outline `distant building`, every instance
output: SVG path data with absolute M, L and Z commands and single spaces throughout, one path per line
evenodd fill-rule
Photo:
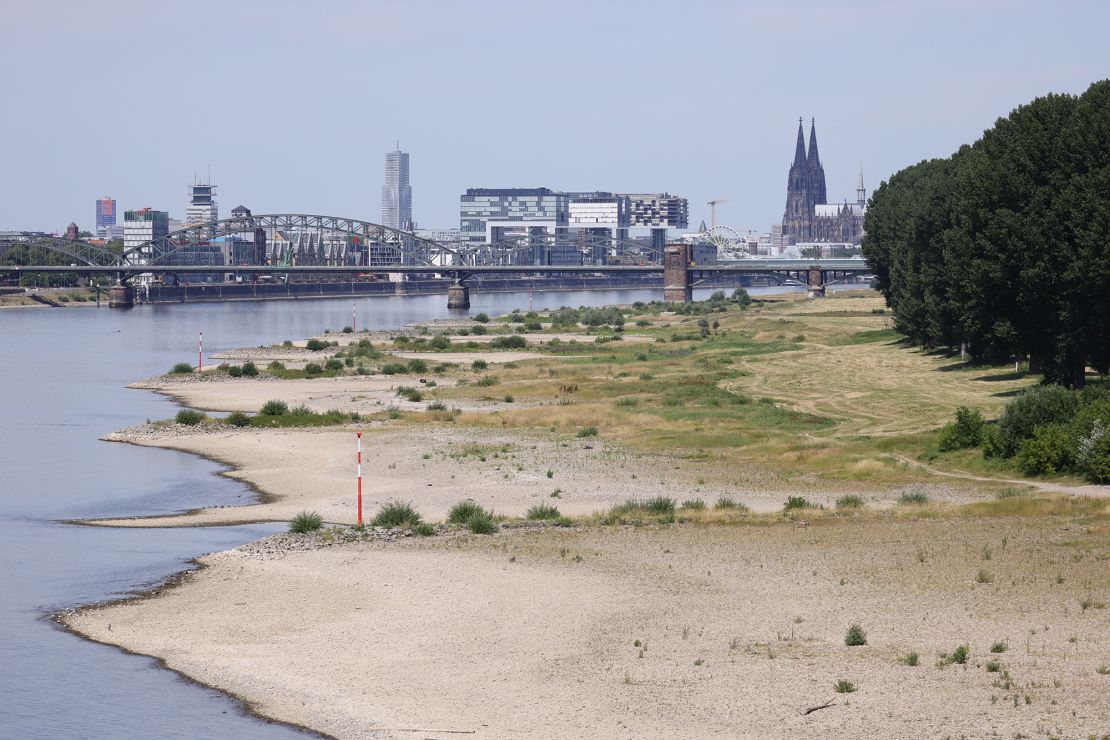
M 140 210 L 126 211 L 124 215 L 124 226 L 123 245 L 125 251 L 138 247 L 143 244 L 166 236 L 169 232 L 169 217 L 167 212 L 154 210 L 148 207 Z M 131 264 L 148 264 L 152 259 L 156 259 L 161 254 L 156 254 L 153 247 L 147 246 L 131 257 Z
M 185 226 L 192 226 L 219 221 L 218 208 L 215 198 L 215 185 L 195 183 L 190 188 L 190 199 L 186 209 Z
M 94 233 L 98 238 L 107 239 L 116 238 L 111 235 L 112 228 L 116 226 L 116 201 L 108 196 L 104 196 L 96 201 L 95 219 L 95 226 Z
M 65 238 L 70 241 L 74 241 L 78 240 L 79 236 L 79 228 L 73 221 L 67 226 L 65 234 Z
M 414 233 L 418 237 L 444 244 L 458 243 L 461 239 L 461 231 L 457 228 L 449 228 L 447 229 L 416 229 Z
M 382 188 L 381 201 L 381 223 L 385 226 L 406 231 L 412 231 L 415 225 L 412 216 L 412 191 L 410 183 L 409 154 L 400 150 L 399 146 L 395 151 L 385 153 L 385 183 Z
M 859 244 L 863 235 L 863 220 L 866 207 L 866 193 L 861 169 L 855 203 L 846 200 L 841 204 L 827 202 L 825 174 L 820 161 L 815 130 L 815 121 L 811 121 L 811 129 L 808 150 L 805 142 L 801 118 L 799 118 L 795 157 L 789 172 L 786 204 L 781 230 L 782 246 L 800 243 L 834 242 Z

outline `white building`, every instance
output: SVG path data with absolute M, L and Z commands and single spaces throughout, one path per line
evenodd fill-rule
M 169 233 L 169 218 L 167 212 L 153 210 L 148 207 L 139 210 L 125 211 L 124 218 L 123 246 L 125 252 L 151 241 L 161 238 Z M 154 251 L 154 247 L 148 245 L 129 259 L 130 264 L 148 264 L 150 260 L 159 256 Z
M 415 226 L 412 216 L 412 192 L 409 176 L 409 154 L 400 150 L 399 146 L 395 151 L 385 153 L 385 181 L 381 193 L 381 224 L 388 227 L 411 232 Z
M 190 226 L 208 223 L 219 220 L 217 203 L 214 195 L 215 185 L 194 183 L 190 189 L 190 200 L 186 210 L 185 226 Z

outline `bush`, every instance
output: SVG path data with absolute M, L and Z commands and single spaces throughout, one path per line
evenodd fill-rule
M 436 531 L 435 527 L 431 523 L 421 522 L 414 525 L 412 529 L 417 536 L 426 537 L 435 535 Z
M 545 504 L 535 504 L 528 509 L 526 513 L 526 519 L 533 520 L 558 520 L 561 516 L 557 507 Z
M 342 330 L 342 333 L 353 333 L 353 328 L 350 326 L 344 326 Z
M 259 371 L 255 363 L 251 361 L 248 361 L 243 364 L 242 369 L 242 375 L 250 377 L 254 377 L 258 375 Z
M 372 521 L 373 526 L 380 527 L 397 527 L 412 528 L 421 522 L 422 517 L 411 503 L 405 502 L 390 502 L 383 505 Z
M 481 511 L 470 516 L 465 523 L 470 532 L 474 534 L 491 534 L 497 531 L 498 527 L 493 518 L 492 511 Z
M 302 511 L 293 518 L 289 524 L 289 532 L 294 533 L 307 533 L 319 530 L 323 523 L 322 517 L 319 513 L 312 511 Z
M 482 371 L 488 368 L 488 365 L 487 361 L 480 359 L 475 359 L 471 364 L 471 368 L 475 371 Z
M 466 500 L 458 503 L 451 507 L 448 513 L 447 522 L 454 524 L 464 524 L 475 514 L 485 513 L 484 509 L 474 501 Z
M 610 513 L 618 518 L 628 515 L 636 514 L 661 516 L 672 519 L 676 508 L 676 502 L 668 497 L 661 496 L 643 500 L 631 499 L 611 509 Z
M 1076 466 L 1088 479 L 1098 483 L 1110 483 L 1110 429 L 1100 421 L 1096 421 L 1089 432 L 1080 435 L 1077 441 L 1076 457 Z
M 386 363 L 381 368 L 381 373 L 387 375 L 402 374 L 406 373 L 406 369 L 405 365 L 398 363 Z
M 798 509 L 815 508 L 819 508 L 801 496 L 789 496 L 784 505 L 784 512 Z
M 307 375 L 317 375 L 323 372 L 322 366 L 317 363 L 307 363 L 303 371 Z
M 522 349 L 527 346 L 527 342 L 523 336 L 519 335 L 512 335 L 510 336 L 500 336 L 493 339 L 490 344 L 491 347 L 497 349 Z
M 289 409 L 288 405 L 284 401 L 276 400 L 270 400 L 264 404 L 260 411 L 260 415 L 271 416 L 280 416 L 288 413 Z
M 267 369 L 271 371 L 281 371 L 286 369 L 286 366 L 280 361 L 275 360 L 268 363 Z
M 854 683 L 846 679 L 839 679 L 834 686 L 834 690 L 838 693 L 850 693 L 855 692 L 857 688 Z
M 866 633 L 858 623 L 853 623 L 848 629 L 845 638 L 845 646 L 861 646 L 867 644 Z
M 482 325 L 479 325 L 471 327 L 470 332 L 472 334 L 478 336 L 484 335 L 488 333 L 488 331 L 486 327 Z
M 582 438 L 597 436 L 598 431 L 597 427 L 593 426 L 589 426 L 581 428 L 577 432 L 575 437 Z
M 178 412 L 175 417 L 175 421 L 180 424 L 191 426 L 196 425 L 203 421 L 206 417 L 203 413 L 196 411 L 187 409 L 183 409 Z
M 225 422 L 231 426 L 240 427 L 244 427 L 249 426 L 251 422 L 249 416 L 242 412 L 237 411 L 231 413 L 225 418 Z
M 982 441 L 983 430 L 985 423 L 979 411 L 964 406 L 957 409 L 955 422 L 944 427 L 941 432 L 938 448 L 942 451 L 948 451 L 976 447 L 980 445 Z
M 242 376 L 242 368 L 236 365 L 233 365 L 228 367 L 227 371 L 229 376 L 233 378 L 237 378 Z
M 701 499 L 693 499 L 684 501 L 681 505 L 681 508 L 687 510 L 702 510 L 706 509 L 706 503 Z
M 332 358 L 326 361 L 324 365 L 324 370 L 331 371 L 341 371 L 344 366 L 340 360 Z
M 490 321 L 490 317 L 484 312 L 480 312 L 472 317 L 474 321 L 482 323 L 486 323 Z
M 1072 442 L 1067 430 L 1062 424 L 1053 423 L 1036 427 L 1031 438 L 1022 440 L 1018 448 L 1017 457 L 1018 464 L 1026 475 L 1051 475 L 1066 469 L 1072 461 Z
M 330 346 L 328 342 L 314 338 L 307 340 L 306 349 L 313 351 L 322 351 Z
M 738 510 L 736 511 L 746 512 L 750 510 L 748 506 L 740 502 L 736 502 L 731 497 L 723 496 L 716 501 L 714 508 L 719 509 Z
M 407 364 L 407 368 L 410 373 L 426 373 L 428 370 L 428 365 L 424 360 L 418 359 L 412 359 Z
M 836 499 L 836 509 L 858 509 L 863 507 L 863 501 L 861 497 L 857 495 L 846 495 Z
M 447 336 L 443 335 L 438 335 L 432 339 L 430 343 L 430 347 L 435 350 L 444 350 L 451 347 L 451 342 Z
M 514 398 L 511 394 L 506 394 L 504 397 L 504 402 L 507 403 L 513 403 L 515 399 Z
M 897 503 L 901 505 L 923 505 L 928 503 L 928 497 L 925 492 L 917 490 L 906 491 L 901 494 Z
M 1031 388 L 1015 398 L 1008 404 L 998 422 L 999 441 L 1003 458 L 1015 456 L 1023 440 L 1033 438 L 1036 427 L 1057 423 L 1066 423 L 1079 410 L 1080 396 L 1057 385 L 1044 385 Z
M 170 372 L 172 374 L 178 374 L 193 373 L 193 367 L 188 363 L 184 362 L 180 362 L 175 364 L 172 368 Z

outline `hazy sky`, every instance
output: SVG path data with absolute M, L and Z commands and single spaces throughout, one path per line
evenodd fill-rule
M 96 197 L 111 194 L 123 209 L 151 206 L 183 218 L 189 181 L 211 168 L 223 215 L 242 202 L 256 212 L 302 212 L 379 220 L 384 154 L 398 139 L 411 156 L 415 219 L 424 227 L 458 226 L 458 195 L 467 187 L 546 186 L 564 190 L 667 191 L 690 198 L 692 227 L 708 215 L 707 199 L 730 197 L 719 209 L 718 222 L 763 231 L 781 217 L 798 116 L 815 116 L 830 200 L 852 198 L 861 161 L 869 191 L 895 170 L 924 158 L 947 155 L 1019 104 L 1050 91 L 1077 93 L 1110 73 L 1110 1 L 1011 2 L 999 0 L 881 0 L 718 2 L 683 0 L 624 2 L 265 0 L 162 2 L 0 0 L 0 228 L 60 230 L 71 220 L 91 229 Z

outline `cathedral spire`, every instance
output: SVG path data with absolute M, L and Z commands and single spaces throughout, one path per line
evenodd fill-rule
M 864 183 L 863 170 L 861 161 L 860 165 L 858 186 L 857 187 L 857 205 L 862 208 L 866 203 L 866 191 Z
M 811 118 L 811 128 L 809 141 L 808 160 L 811 164 L 820 165 L 820 160 L 818 150 L 815 128 L 815 118 Z
M 796 150 L 794 162 L 794 165 L 803 167 L 806 162 L 806 152 L 803 128 L 802 119 L 800 116 L 798 128 Z

